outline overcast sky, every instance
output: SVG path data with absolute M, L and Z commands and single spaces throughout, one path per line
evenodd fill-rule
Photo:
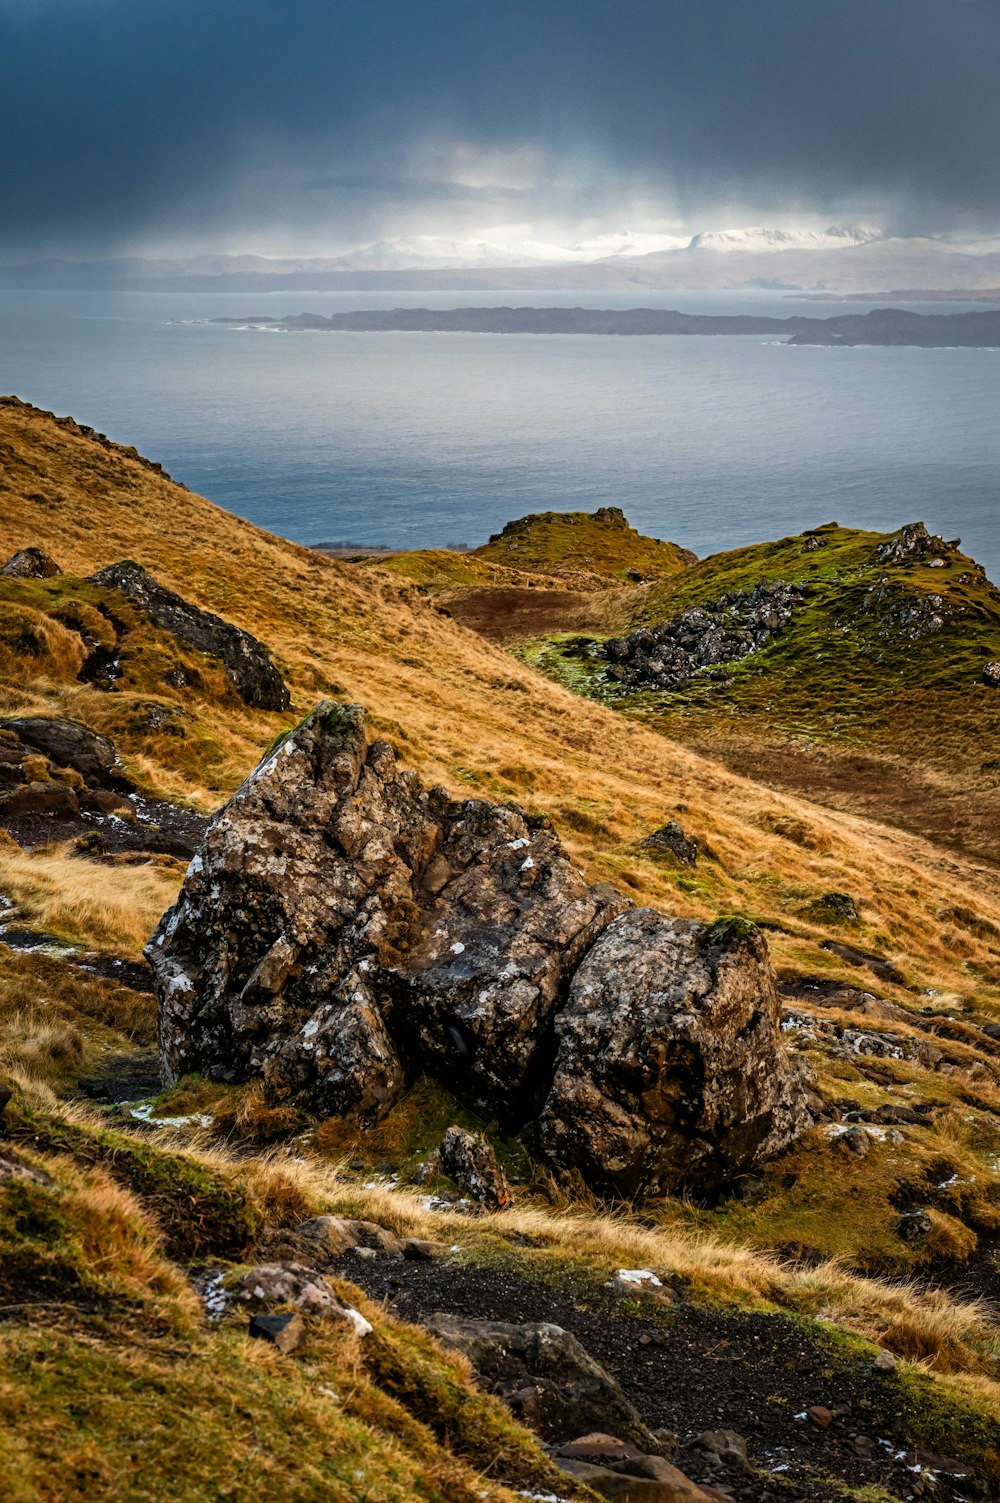
M 605 231 L 873 221 L 904 232 L 968 234 L 1000 230 L 1000 0 L 150 0 L 0 0 L 0 255 L 247 250 L 320 254 L 399 234 L 504 235 L 570 240 Z

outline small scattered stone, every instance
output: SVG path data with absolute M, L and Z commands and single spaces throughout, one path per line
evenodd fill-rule
M 403 1240 L 402 1247 L 402 1255 L 406 1260 L 428 1262 L 438 1260 L 446 1256 L 448 1251 L 447 1247 L 442 1243 L 430 1240 L 409 1237 Z
M 305 1324 L 300 1315 L 292 1313 L 280 1313 L 278 1314 L 257 1314 L 251 1317 L 248 1328 L 251 1337 L 265 1340 L 276 1347 L 279 1352 L 286 1354 L 294 1350 L 300 1345 L 305 1333 Z
M 442 1171 L 477 1202 L 492 1211 L 506 1210 L 511 1204 L 511 1194 L 503 1171 L 488 1140 L 482 1134 L 474 1134 L 453 1124 L 446 1132 L 439 1149 Z
M 897 1225 L 897 1233 L 904 1242 L 916 1242 L 928 1235 L 933 1230 L 933 1220 L 927 1211 L 923 1209 L 914 1209 L 904 1214 L 900 1219 Z
M 861 1126 L 852 1126 L 845 1133 L 841 1134 L 838 1141 L 848 1151 L 857 1157 L 862 1159 L 866 1157 L 871 1145 L 871 1138 L 868 1132 Z
M 821 1405 L 809 1406 L 806 1412 L 809 1418 L 818 1428 L 827 1429 L 831 1426 L 836 1416 L 833 1410 Z
M 741 1435 L 729 1429 L 702 1432 L 695 1441 L 695 1446 L 704 1453 L 718 1457 L 724 1466 L 744 1471 L 750 1471 L 748 1444 Z

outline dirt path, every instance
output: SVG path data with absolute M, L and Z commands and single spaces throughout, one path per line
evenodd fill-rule
M 708 1309 L 683 1303 L 649 1306 L 648 1313 L 625 1310 L 617 1294 L 585 1287 L 570 1291 L 530 1281 L 507 1269 L 485 1268 L 455 1260 L 429 1264 L 382 1258 L 363 1261 L 347 1254 L 338 1270 L 404 1319 L 419 1322 L 438 1311 L 476 1318 L 513 1322 L 546 1321 L 566 1328 L 614 1375 L 651 1429 L 669 1428 L 682 1442 L 677 1464 L 695 1480 L 730 1486 L 734 1497 L 758 1503 L 843 1503 L 843 1488 L 882 1488 L 889 1497 L 910 1500 L 917 1477 L 900 1393 L 894 1377 L 818 1338 L 800 1322 L 775 1315 Z M 712 1472 L 693 1441 L 703 1430 L 734 1429 L 747 1441 L 754 1474 Z M 939 1500 L 988 1496 L 975 1481 L 940 1473 L 932 1495 Z M 826 1430 L 804 1416 L 815 1405 L 840 1412 Z

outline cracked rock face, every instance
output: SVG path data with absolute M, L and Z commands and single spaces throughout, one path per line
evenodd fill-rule
M 541 1145 L 556 1168 L 578 1169 L 591 1183 L 615 1189 L 665 1183 L 672 1174 L 733 1162 L 740 1167 L 789 1140 L 806 1121 L 801 1089 L 778 1045 L 777 1009 L 763 940 L 705 946 L 703 929 L 632 910 L 629 900 L 606 885 L 592 885 L 571 865 L 552 829 L 514 807 L 425 789 L 385 742 L 365 743 L 363 710 L 324 702 L 271 753 L 211 823 L 175 906 L 163 918 L 147 949 L 158 991 L 161 1054 L 168 1079 L 193 1070 L 228 1082 L 262 1078 L 268 1095 L 323 1115 L 353 1114 L 375 1121 L 422 1072 L 439 1080 L 458 1098 L 497 1117 L 508 1131 L 541 1122 Z M 670 1019 L 686 1006 L 698 1016 L 672 1040 Z M 623 1157 L 620 1136 L 634 1128 L 646 1146 Z M 677 1134 L 696 1134 L 688 1151 L 673 1141 Z
M 176 904 L 148 946 L 160 997 L 161 1048 L 172 1077 L 194 1069 L 230 1081 L 261 1075 L 271 1092 L 327 1113 L 355 1111 L 372 1118 L 391 1104 L 411 1074 L 424 1069 L 449 1081 L 456 1093 L 509 1117 L 531 1110 L 536 1061 L 573 965 L 627 901 L 608 888 L 589 886 L 568 861 L 550 828 L 533 828 L 519 810 L 478 800 L 456 801 L 440 790 L 425 791 L 414 774 L 401 771 L 387 743 L 366 744 L 361 710 L 323 704 L 266 759 L 211 824 Z
M 687 1184 L 710 1185 L 725 1179 L 736 1165 L 753 1163 L 774 1154 L 809 1123 L 800 1072 L 776 1046 L 781 1013 L 764 939 L 756 928 L 723 922 L 710 928 L 640 908 L 619 916 L 592 948 L 574 976 L 567 1003 L 555 1022 L 558 1042 L 553 1083 L 540 1121 L 540 1142 L 548 1157 L 578 1169 L 589 1186 L 627 1197 Z

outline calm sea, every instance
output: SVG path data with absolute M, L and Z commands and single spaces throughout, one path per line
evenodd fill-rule
M 340 540 L 408 546 L 479 543 L 511 518 L 529 511 L 620 505 L 638 528 L 706 553 L 831 521 L 886 530 L 917 518 L 962 544 L 1000 580 L 1000 351 L 786 348 L 758 337 L 642 338 L 412 334 L 270 334 L 211 326 L 212 317 L 381 306 L 516 303 L 681 307 L 688 311 L 833 314 L 845 307 L 794 302 L 778 294 L 625 294 L 291 294 L 252 296 L 0 292 L 0 389 L 74 417 L 137 447 L 189 486 L 268 529 L 302 542 Z

